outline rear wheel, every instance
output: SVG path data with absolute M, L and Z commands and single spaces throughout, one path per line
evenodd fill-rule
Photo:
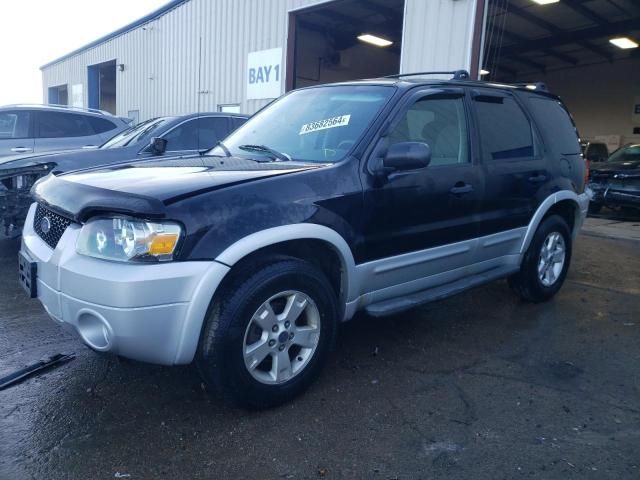
M 520 271 L 509 279 L 509 283 L 512 288 L 522 299 L 533 302 L 539 302 L 547 300 L 554 296 L 560 289 L 565 279 L 570 263 L 572 248 L 572 242 L 570 230 L 565 220 L 557 215 L 551 215 L 543 220 L 535 234 L 522 262 Z
M 297 259 L 279 259 L 254 273 L 225 292 L 213 304 L 203 332 L 197 359 L 198 365 L 205 381 L 234 404 L 253 409 L 268 408 L 287 402 L 304 391 L 318 375 L 334 342 L 337 319 L 337 300 L 333 289 L 322 272 L 308 263 Z

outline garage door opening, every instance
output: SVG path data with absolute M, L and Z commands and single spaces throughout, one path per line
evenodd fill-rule
M 88 107 L 102 110 L 115 114 L 116 112 L 116 73 L 117 69 L 115 60 L 99 64 L 88 66 L 88 90 L 89 100 Z
M 318 6 L 290 13 L 287 64 L 288 62 L 287 90 L 295 88 L 326 83 L 376 77 L 399 73 L 404 9 L 404 0 L 338 0 Z
M 68 105 L 68 89 L 66 84 L 52 87 L 49 87 L 48 92 L 48 103 L 52 105 Z
M 640 47 L 640 3 L 636 0 L 562 0 L 552 3 L 541 0 L 490 0 L 484 38 L 483 79 L 511 83 L 525 83 L 544 82 L 550 91 L 562 97 L 573 115 L 583 141 L 602 142 L 607 145 L 609 153 L 627 143 L 640 142 Z

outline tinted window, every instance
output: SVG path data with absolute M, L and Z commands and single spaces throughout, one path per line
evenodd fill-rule
M 198 147 L 198 124 L 197 120 L 190 120 L 172 129 L 170 132 L 163 136 L 168 142 L 167 147 L 167 151 L 192 150 L 196 150 Z
M 606 145 L 601 143 L 593 143 L 588 146 L 586 153 L 586 157 L 591 161 L 597 162 L 606 160 L 608 156 L 608 149 Z
M 570 116 L 567 111 L 559 101 L 552 98 L 537 96 L 531 96 L 529 102 L 536 124 L 541 131 L 544 137 L 545 143 L 555 152 L 563 154 L 576 154 L 580 153 L 580 149 L 577 132 Z
M 246 118 L 238 117 L 232 117 L 231 119 L 232 125 L 232 129 L 234 130 L 238 128 L 248 120 Z
M 532 129 L 529 121 L 520 107 L 511 96 L 475 95 L 474 100 L 483 154 L 485 160 L 499 160 L 520 159 L 533 157 L 534 149 Z
M 30 113 L 26 111 L 5 111 L 0 113 L 0 139 L 12 139 L 27 138 L 29 134 Z
M 112 122 L 108 120 L 102 118 L 96 117 L 88 117 L 88 121 L 96 134 L 107 132 L 116 128 L 116 125 Z
M 187 121 L 169 132 L 164 138 L 168 141 L 167 151 L 192 150 L 203 150 L 212 148 L 219 141 L 226 137 L 230 131 L 228 119 L 223 117 L 204 117 Z
M 442 165 L 468 162 L 467 147 L 467 132 L 463 100 L 459 98 L 425 98 L 414 103 L 403 116 L 389 136 L 389 143 L 393 144 L 401 142 L 421 142 L 426 143 L 431 147 L 432 155 L 431 165 Z
M 94 134 L 85 116 L 67 113 L 55 112 L 47 112 L 43 111 L 38 113 L 38 137 L 43 138 L 78 137 L 89 136 Z

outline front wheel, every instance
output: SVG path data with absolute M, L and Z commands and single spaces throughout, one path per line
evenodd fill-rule
M 523 300 L 534 302 L 541 302 L 549 299 L 557 293 L 564 282 L 570 263 L 572 248 L 572 240 L 569 228 L 565 220 L 557 215 L 551 215 L 543 220 L 536 232 L 522 262 L 520 271 L 509 279 L 510 286 Z
M 222 294 L 213 304 L 202 335 L 197 361 L 204 380 L 234 404 L 253 409 L 268 408 L 287 402 L 304 391 L 318 375 L 334 342 L 338 312 L 336 295 L 324 274 L 311 264 L 297 259 L 278 259 L 257 271 Z

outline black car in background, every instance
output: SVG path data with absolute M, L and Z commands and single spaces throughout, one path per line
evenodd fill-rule
M 640 209 L 640 144 L 627 144 L 614 152 L 606 161 L 591 165 L 589 187 L 593 193 L 589 208 L 591 212 L 596 213 L 604 206 L 615 209 L 624 208 Z
M 0 158 L 0 227 L 4 224 L 5 234 L 21 227 L 31 201 L 30 190 L 35 181 L 51 172 L 63 172 L 104 165 L 109 165 L 133 159 L 140 160 L 160 156 L 193 154 L 210 149 L 247 120 L 248 116 L 241 114 L 213 113 L 200 113 L 180 116 L 165 116 L 144 121 L 115 135 L 98 148 L 73 150 L 35 155 L 8 156 Z

